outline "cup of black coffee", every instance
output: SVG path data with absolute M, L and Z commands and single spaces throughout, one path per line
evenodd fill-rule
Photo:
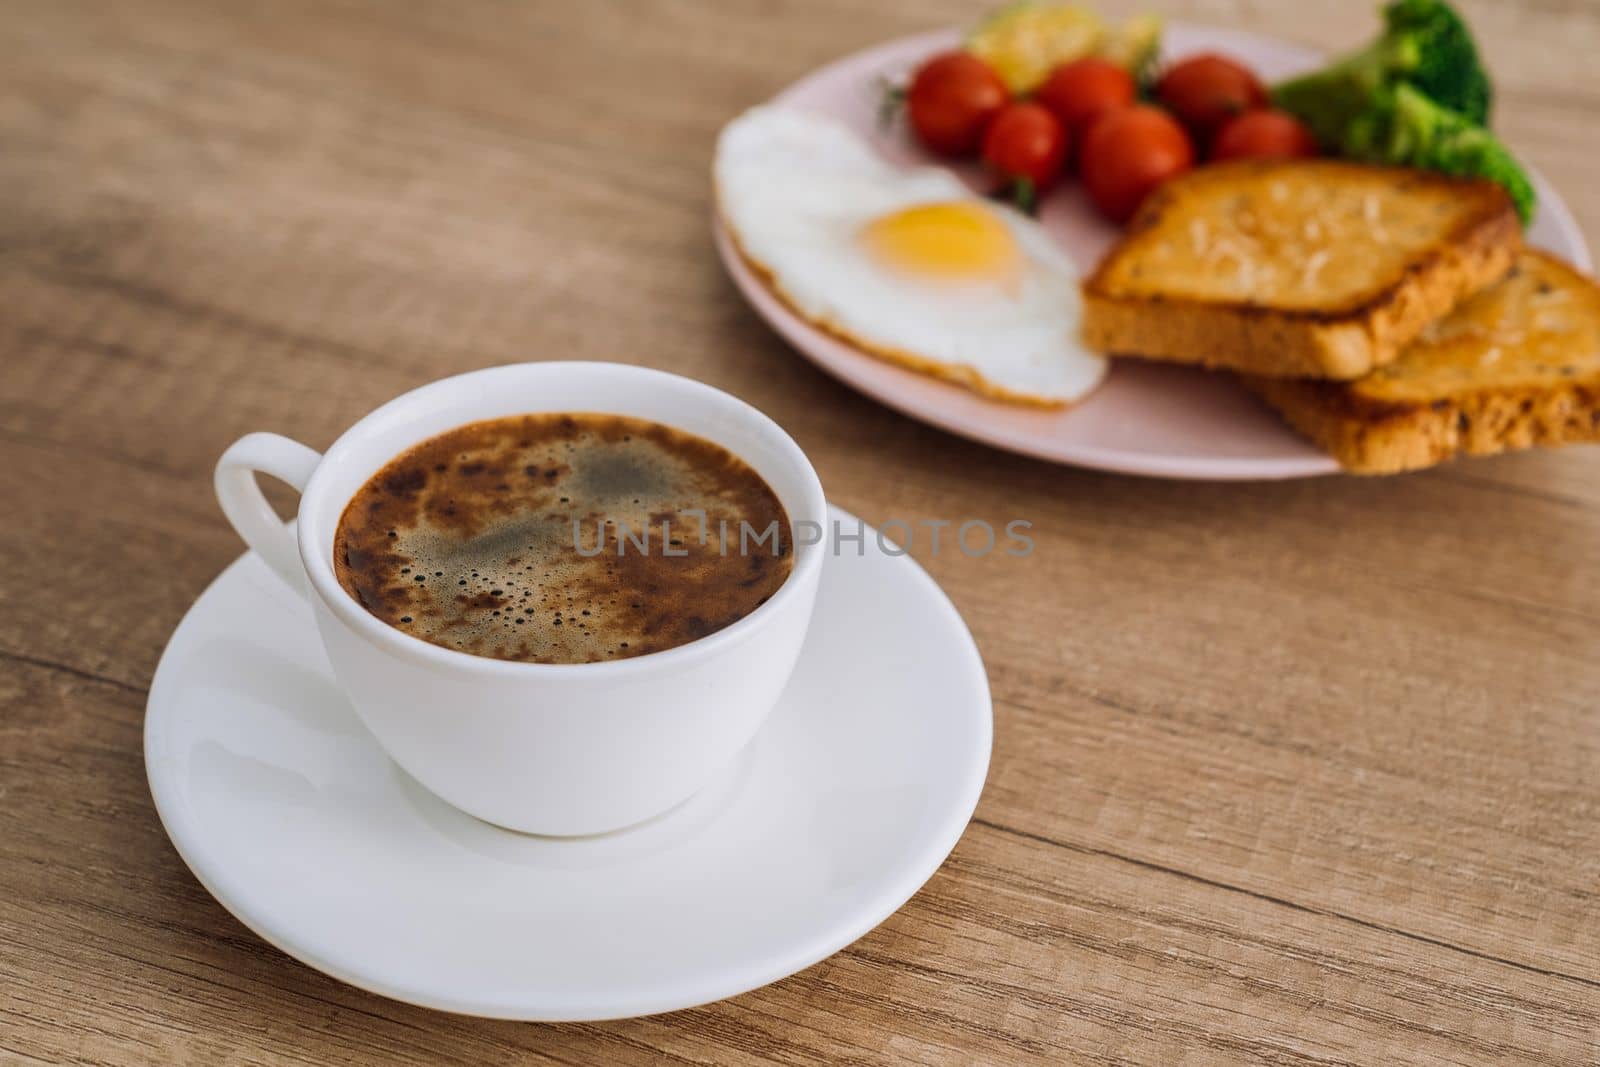
M 310 600 L 335 675 L 368 728 L 402 768 L 443 799 L 489 822 L 524 831 L 566 835 L 613 830 L 651 817 L 687 798 L 736 755 L 775 704 L 800 652 L 820 576 L 826 505 L 814 470 L 790 437 L 753 407 L 699 382 L 633 366 L 562 362 L 498 367 L 430 384 L 387 404 L 353 426 L 323 455 L 275 434 L 249 434 L 226 452 L 216 469 L 218 498 L 237 531 L 281 577 Z M 302 491 L 297 530 L 285 529 L 254 484 L 256 472 L 270 473 Z
M 656 422 L 609 413 L 522 414 L 467 424 L 418 443 L 374 474 L 344 508 L 333 544 L 334 571 L 345 591 L 383 622 L 445 648 L 517 662 L 590 663 L 660 652 L 702 638 L 748 616 L 782 587 L 793 567 L 793 538 L 787 513 L 775 492 L 747 462 L 705 438 Z

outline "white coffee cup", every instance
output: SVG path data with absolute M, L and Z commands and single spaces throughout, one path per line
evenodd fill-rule
M 284 580 L 310 600 L 334 675 L 365 724 L 390 756 L 420 783 L 449 803 L 488 822 L 526 832 L 573 836 L 619 829 L 661 813 L 686 799 L 735 757 L 772 709 L 792 672 L 811 616 L 825 550 L 816 538 L 796 537 L 793 570 L 774 596 L 743 619 L 692 643 L 629 659 L 587 664 L 535 664 L 480 657 L 425 642 L 384 623 L 361 607 L 336 580 L 332 560 L 335 530 L 347 501 L 387 462 L 422 440 L 467 423 L 529 412 L 599 412 L 626 415 L 670 425 L 716 442 L 751 465 L 777 494 L 796 529 L 825 530 L 826 504 L 816 473 L 793 439 L 752 406 L 707 385 L 659 371 L 608 363 L 552 362 L 501 366 L 438 381 L 401 396 L 355 423 L 323 455 L 280 435 L 253 432 L 233 444 L 218 462 L 214 485 L 223 510 L 239 534 Z M 270 474 L 301 491 L 297 533 L 282 524 L 255 483 L 256 472 Z

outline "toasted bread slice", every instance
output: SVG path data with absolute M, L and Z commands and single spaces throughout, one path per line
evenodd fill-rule
M 1503 281 L 1470 299 L 1426 330 L 1396 361 L 1353 383 L 1250 377 L 1245 382 L 1283 415 L 1290 424 L 1336 458 L 1347 469 L 1363 473 L 1390 473 L 1430 466 L 1458 454 L 1488 454 L 1540 445 L 1600 440 L 1600 286 L 1577 270 L 1548 254 L 1527 251 Z
M 1505 275 L 1521 246 L 1520 224 L 1506 192 L 1492 182 L 1331 160 L 1237 162 L 1202 168 L 1163 186 L 1145 202 L 1125 235 L 1085 283 L 1084 341 L 1102 351 L 1220 367 L 1268 376 L 1355 379 L 1392 360 L 1410 340 L 1461 300 Z

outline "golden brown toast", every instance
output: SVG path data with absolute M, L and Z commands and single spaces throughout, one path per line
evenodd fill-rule
M 1502 189 L 1492 182 L 1332 160 L 1241 161 L 1207 166 L 1166 184 L 1149 197 L 1123 237 L 1084 284 L 1084 341 L 1100 351 L 1227 368 L 1268 376 L 1354 379 L 1388 362 L 1430 322 L 1506 273 L 1522 244 L 1516 210 Z
M 1390 473 L 1430 466 L 1457 454 L 1487 454 L 1539 445 L 1600 440 L 1600 289 L 1593 280 L 1551 255 L 1528 250 L 1503 281 L 1464 302 L 1447 317 L 1430 326 L 1397 360 L 1354 383 L 1251 377 L 1245 381 L 1304 435 L 1334 456 L 1346 469 L 1364 473 Z

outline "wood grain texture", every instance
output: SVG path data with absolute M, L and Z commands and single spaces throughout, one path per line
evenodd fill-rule
M 1600 502 L 1600 452 L 1583 448 L 1465 463 L 1405 479 L 1218 486 L 1142 481 L 1043 465 L 956 440 L 872 405 L 797 359 L 741 304 L 710 249 L 707 165 L 719 124 L 821 61 L 897 34 L 968 20 L 971 3 L 547 2 L 0 3 L 0 560 L 0 1061 L 27 1063 L 932 1063 L 1593 1063 L 1600 1059 Z M 896 917 L 840 954 L 772 987 L 701 1009 L 614 1024 L 547 1026 L 480 1021 L 409 1008 L 341 985 L 263 945 L 207 896 L 168 845 L 149 800 L 139 746 L 145 691 L 164 641 L 195 596 L 239 549 L 209 495 L 213 459 L 241 432 L 272 428 L 321 447 L 378 402 L 421 382 L 492 363 L 553 357 L 616 359 L 679 370 L 740 394 L 777 417 L 812 456 L 832 498 L 869 519 L 1030 519 L 1038 547 L 1026 561 L 917 552 L 967 616 L 991 670 L 997 713 L 994 767 L 976 821 L 943 869 Z M 1600 103 L 1600 4 L 1587 0 L 1464 4 L 1499 78 L 1501 129 L 1565 194 L 1588 233 L 1600 233 L 1600 162 L 1591 137 Z M 1186 0 L 1161 10 L 1336 48 L 1370 32 L 1367 4 Z

